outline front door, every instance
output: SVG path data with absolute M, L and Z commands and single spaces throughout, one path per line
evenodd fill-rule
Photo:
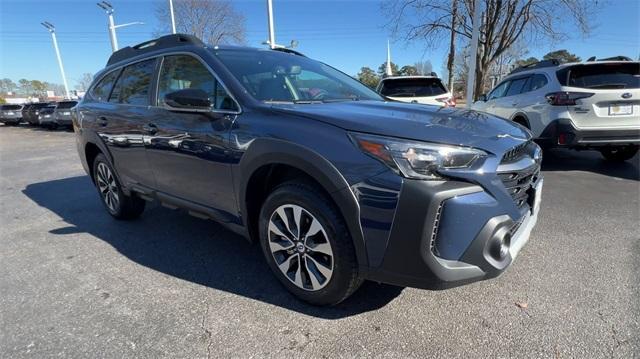
M 147 152 L 156 180 L 156 189 L 165 194 L 222 212 L 223 216 L 236 213 L 236 208 L 228 147 L 228 133 L 239 109 L 236 103 L 208 68 L 197 57 L 190 55 L 172 55 L 164 57 L 158 77 L 158 92 L 157 107 L 152 108 L 154 133 L 148 134 L 145 140 Z M 185 89 L 198 89 L 206 91 L 212 104 L 211 111 L 203 112 L 192 112 L 188 109 L 178 110 L 167 110 L 164 101 L 164 96 L 169 93 Z

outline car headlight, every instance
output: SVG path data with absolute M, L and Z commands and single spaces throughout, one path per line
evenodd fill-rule
M 398 173 L 408 178 L 428 180 L 443 179 L 439 173 L 441 170 L 466 168 L 471 167 L 474 162 L 487 154 L 480 150 L 471 148 L 414 141 L 357 133 L 349 133 L 351 138 L 363 152 L 381 161 Z

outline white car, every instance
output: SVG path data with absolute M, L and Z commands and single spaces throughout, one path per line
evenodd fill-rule
M 470 108 L 489 113 L 517 122 L 528 128 L 539 143 L 547 147 L 564 147 L 578 149 L 595 149 L 600 151 L 606 160 L 623 161 L 632 158 L 638 151 L 640 143 L 640 62 L 635 62 L 623 57 L 575 63 L 560 64 L 554 60 L 544 61 L 516 69 L 502 81 L 487 95 L 483 95 Z
M 379 83 L 376 90 L 379 94 L 396 101 L 434 105 L 446 107 L 455 107 L 456 103 L 455 99 L 438 77 L 434 76 L 395 76 L 383 78 Z

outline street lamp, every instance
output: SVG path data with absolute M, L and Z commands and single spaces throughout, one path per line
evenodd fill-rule
M 132 25 L 145 24 L 142 22 L 133 22 L 119 25 L 115 25 L 113 16 L 114 10 L 112 5 L 105 1 L 103 1 L 96 4 L 104 10 L 108 16 L 108 30 L 109 30 L 112 52 L 118 51 L 118 45 L 115 28 L 118 28 Z
M 45 21 L 41 23 L 50 33 L 52 37 L 53 43 L 57 58 L 64 85 L 66 98 L 70 98 L 70 96 L 66 78 L 63 65 L 60 54 L 55 33 L 55 26 L 50 23 Z

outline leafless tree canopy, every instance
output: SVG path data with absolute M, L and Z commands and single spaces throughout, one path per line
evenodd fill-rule
M 87 91 L 93 80 L 93 75 L 90 73 L 83 73 L 81 77 L 77 81 L 75 88 L 80 91 Z
M 195 35 L 206 43 L 213 44 L 244 44 L 246 35 L 245 17 L 233 8 L 231 1 L 221 0 L 173 0 L 174 12 L 177 32 Z M 159 32 L 163 34 L 171 33 L 171 21 L 168 4 L 168 0 L 161 0 L 157 2 L 157 17 L 162 27 Z
M 477 2 L 482 6 L 482 22 L 480 28 L 479 50 L 477 60 L 478 67 L 475 86 L 477 94 L 481 88 L 484 75 L 492 63 L 507 50 L 526 35 L 531 38 L 559 40 L 565 38 L 566 24 L 572 21 L 576 26 L 576 33 L 587 34 L 590 29 L 589 19 L 593 19 L 592 14 L 598 3 L 593 0 L 481 0 Z M 388 25 L 395 35 L 402 37 L 406 41 L 424 40 L 426 46 L 436 46 L 443 39 L 448 39 L 452 30 L 466 42 L 472 37 L 474 0 L 398 0 L 391 2 L 387 2 L 382 5 L 385 12 L 391 16 Z M 454 1 L 458 8 L 456 22 L 451 21 Z

